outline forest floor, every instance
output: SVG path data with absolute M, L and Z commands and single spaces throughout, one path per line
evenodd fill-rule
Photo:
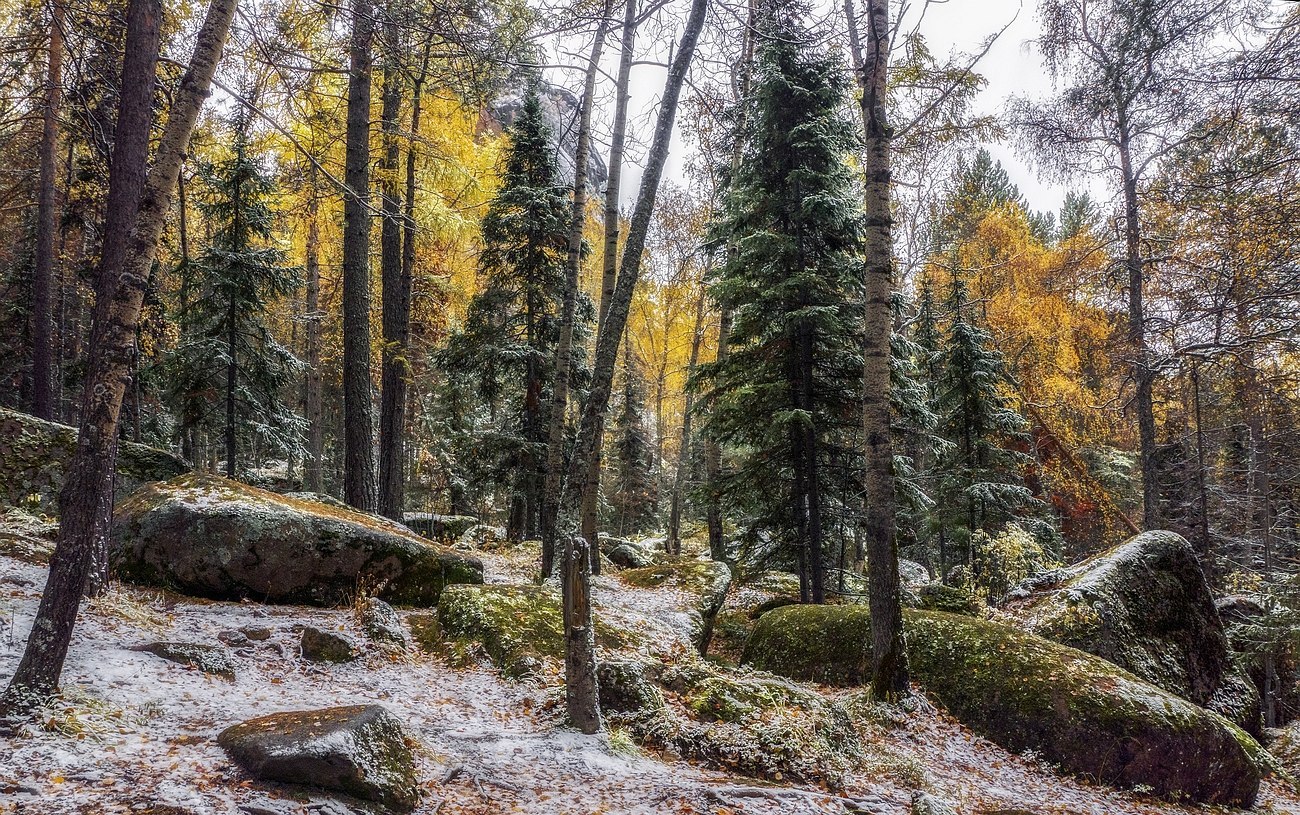
M 852 774 L 843 790 L 773 785 L 636 748 L 625 735 L 585 737 L 563 726 L 560 676 L 553 674 L 521 681 L 506 680 L 490 667 L 453 668 L 431 655 L 369 651 L 355 663 L 323 667 L 299 659 L 295 625 L 356 633 L 352 610 L 210 602 L 119 586 L 82 613 L 64 675 L 64 697 L 14 737 L 0 736 L 0 814 L 49 815 L 238 815 L 242 813 L 347 815 L 332 799 L 248 780 L 218 748 L 214 735 L 230 724 L 267 713 L 366 703 L 382 703 L 404 720 L 423 747 L 417 760 L 426 791 L 417 815 L 525 813 L 560 815 L 583 813 L 840 814 L 853 812 L 906 815 L 912 789 L 923 788 L 956 804 L 962 815 L 1126 815 L 1225 812 L 1230 810 L 1179 806 L 1061 778 L 1029 757 L 1008 754 L 925 704 L 897 718 L 871 745 L 876 770 Z M 47 570 L 0 555 L 0 680 L 7 680 L 18 663 Z M 240 653 L 238 679 L 226 682 L 130 648 L 155 641 L 216 643 L 218 633 L 251 624 L 274 629 L 272 638 Z M 692 602 L 668 589 L 637 589 L 612 575 L 595 578 L 596 607 L 624 608 L 669 620 Z M 526 582 L 528 564 L 521 555 L 485 554 L 488 582 Z M 1267 781 L 1254 812 L 1300 814 L 1300 796 Z M 675 626 L 664 625 L 660 636 L 674 636 Z

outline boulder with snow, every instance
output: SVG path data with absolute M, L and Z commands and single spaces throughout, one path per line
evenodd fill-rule
M 65 468 L 76 448 L 77 428 L 43 420 L 27 414 L 0 407 L 0 505 L 28 507 L 51 516 L 58 515 L 58 497 L 64 481 Z M 115 483 L 115 498 L 118 502 L 147 482 L 168 479 L 187 472 L 189 468 L 181 458 L 165 451 L 130 442 L 120 442 Z
M 435 541 L 446 543 L 455 542 L 467 531 L 481 522 L 472 516 L 456 515 L 444 515 L 421 512 L 408 512 L 403 514 L 403 523 L 418 534 Z
M 311 626 L 304 626 L 300 636 L 300 652 L 304 660 L 320 663 L 346 663 L 356 658 L 358 652 L 352 641 L 341 635 Z
M 359 621 L 367 636 L 375 643 L 392 646 L 404 651 L 408 646 L 408 638 L 406 630 L 399 615 L 391 605 L 377 598 L 368 598 L 360 608 Z
M 229 727 L 219 734 L 218 742 L 236 764 L 259 780 L 287 783 L 343 793 L 406 812 L 418 805 L 419 793 L 411 744 L 399 719 L 380 705 L 361 705 L 309 711 L 279 713 L 261 717 Z
M 389 520 L 358 512 L 290 498 L 212 475 L 194 474 L 145 486 L 118 507 L 111 530 L 113 558 L 118 575 L 130 582 L 166 587 L 187 594 L 222 600 L 252 599 L 263 602 L 335 605 L 346 601 L 361 587 L 372 588 L 379 597 L 400 605 L 433 606 L 446 584 L 483 582 L 483 567 L 479 560 L 442 548 Z
M 1172 532 L 1148 532 L 1134 537 L 1120 546 L 1073 566 L 1033 577 L 1012 591 L 1002 604 L 1002 613 L 1030 632 L 1101 657 L 1174 694 L 1219 712 L 1254 734 L 1260 731 L 1260 705 L 1257 691 L 1233 660 L 1225 630 L 1195 552 L 1185 539 Z
M 231 680 L 235 679 L 237 666 L 229 650 L 224 647 L 194 643 L 172 642 L 156 642 L 140 646 L 136 649 L 184 666 L 194 668 L 204 673 Z
M 1210 803 L 1250 806 L 1269 763 L 1265 752 L 1250 736 L 1222 716 L 1169 693 L 1100 658 L 997 622 L 938 612 L 904 610 L 908 658 L 913 678 L 966 726 L 1013 752 L 1033 751 L 1071 773 L 1116 786 L 1149 788 L 1159 795 Z M 849 686 L 868 683 L 871 663 L 870 611 L 859 605 L 832 606 L 798 605 L 770 610 L 759 619 L 743 656 L 746 665 L 801 680 Z

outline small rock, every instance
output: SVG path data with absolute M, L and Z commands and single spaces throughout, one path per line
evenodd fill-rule
M 913 790 L 911 798 L 911 807 L 912 815 L 957 815 L 956 811 L 950 803 L 919 790 Z
M 217 639 L 228 646 L 237 647 L 247 644 L 250 639 L 240 631 L 234 630 L 227 630 L 221 632 L 217 635 Z
M 386 602 L 377 598 L 369 598 L 361 610 L 360 619 L 362 627 L 368 637 L 376 643 L 393 645 L 405 651 L 409 644 L 406 630 L 401 619 L 393 607 Z
M 663 708 L 665 703 L 661 693 L 647 674 L 645 664 L 635 660 L 603 660 L 597 665 L 597 675 L 601 708 L 607 712 L 628 714 Z
M 150 653 L 167 660 L 183 665 L 194 667 L 205 673 L 222 677 L 231 680 L 235 678 L 236 664 L 230 653 L 224 647 L 200 644 L 169 642 L 156 642 L 134 648 L 134 650 Z
M 229 727 L 218 736 L 218 743 L 239 766 L 260 780 L 299 784 L 324 790 L 337 791 L 407 812 L 418 803 L 419 794 L 412 751 L 400 720 L 380 705 L 364 705 L 268 715 Z
M 240 628 L 239 631 L 245 638 L 251 641 L 264 641 L 270 638 L 273 632 L 269 627 L 249 625 Z
M 346 663 L 356 658 L 356 650 L 350 640 L 342 636 L 307 625 L 302 631 L 301 640 L 301 654 L 304 659 L 314 662 Z
M 640 568 L 648 566 L 654 561 L 651 554 L 640 547 L 630 543 L 622 543 L 610 549 L 607 555 L 611 563 L 622 568 Z

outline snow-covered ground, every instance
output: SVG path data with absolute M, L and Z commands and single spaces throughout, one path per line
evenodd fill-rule
M 1009 755 L 934 711 L 916 712 L 879 731 L 879 764 L 866 767 L 843 792 L 773 786 L 636 749 L 618 737 L 584 737 L 563 727 L 555 678 L 512 683 L 488 668 L 455 669 L 428 655 L 399 656 L 374 650 L 352 664 L 320 667 L 299 660 L 295 627 L 304 624 L 349 632 L 361 643 L 350 611 L 189 600 L 118 587 L 107 600 L 94 603 L 81 616 L 64 677 L 65 699 L 14 738 L 0 737 L 0 813 L 206 815 L 249 813 L 348 813 L 328 798 L 250 781 L 232 766 L 213 739 L 226 726 L 263 713 L 380 702 L 400 717 L 424 746 L 418 761 L 426 792 L 418 813 L 533 813 L 540 815 L 591 813 L 877 813 L 899 815 L 909 812 L 910 787 L 920 785 L 959 804 L 961 813 L 1071 813 L 1091 815 L 1198 812 L 1062 779 L 1025 758 Z M 45 569 L 0 556 L 0 681 L 6 681 L 17 664 L 45 578 Z M 219 632 L 260 625 L 274 630 L 271 639 L 237 649 L 239 674 L 229 683 L 130 648 L 153 640 L 216 643 Z M 672 615 L 690 607 L 691 598 L 671 590 L 634 589 L 607 575 L 595 583 L 597 607 L 620 607 L 669 621 L 659 636 L 672 637 Z M 1300 813 L 1300 799 L 1268 786 L 1256 811 Z M 489 580 L 518 580 L 523 566 L 502 554 L 486 555 Z

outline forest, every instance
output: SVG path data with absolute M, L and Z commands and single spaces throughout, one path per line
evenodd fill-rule
M 1300 5 L 1280 0 L 224 0 L 0 0 L 0 814 L 379 815 L 386 813 L 874 813 L 878 815 L 1130 815 L 1217 812 L 1300 813 Z

